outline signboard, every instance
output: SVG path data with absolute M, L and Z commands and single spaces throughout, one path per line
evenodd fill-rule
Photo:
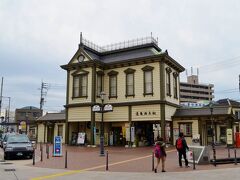
M 228 145 L 232 145 L 233 143 L 233 138 L 232 129 L 227 129 L 227 143 Z
M 25 131 L 26 131 L 26 122 L 25 121 L 21 121 L 20 124 L 20 130 Z
M 85 142 L 85 133 L 83 132 L 82 132 L 78 133 L 77 145 L 78 144 L 84 144 Z
M 55 136 L 54 139 L 54 151 L 53 156 L 62 156 L 62 136 Z
M 208 164 L 210 159 L 209 151 L 207 146 L 189 146 L 190 151 L 194 152 L 195 158 L 195 162 L 198 164 Z M 187 160 L 191 163 L 193 163 L 193 159 L 191 158 L 192 159 Z M 182 159 L 183 161 L 185 160 L 183 159 Z

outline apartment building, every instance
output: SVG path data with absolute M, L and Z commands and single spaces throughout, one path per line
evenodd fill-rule
M 209 101 L 213 100 L 214 96 L 214 85 L 212 84 L 205 84 L 199 83 L 198 75 L 192 75 L 187 77 L 187 82 L 180 82 L 180 102 L 182 103 L 189 102 L 196 103 L 200 101 Z

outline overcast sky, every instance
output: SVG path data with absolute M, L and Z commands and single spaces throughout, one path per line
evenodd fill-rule
M 211 83 L 215 85 L 215 100 L 222 98 L 229 98 L 240 100 L 238 89 L 238 79 L 240 64 L 240 0 L 234 0 L 158 0 L 37 0 L 0 0 L 0 77 L 4 76 L 3 96 L 11 98 L 11 105 L 12 109 L 24 107 L 29 105 L 39 107 L 41 81 L 51 84 L 47 93 L 44 111 L 57 111 L 62 109 L 65 102 L 66 72 L 60 68 L 60 65 L 67 64 L 77 50 L 79 41 L 79 34 L 83 31 L 83 37 L 96 43 L 102 45 L 148 36 L 152 32 L 154 37 L 158 37 L 160 49 L 167 49 L 170 55 L 188 70 L 188 75 L 192 74 L 189 68 L 193 67 L 193 73 L 196 74 L 199 67 L 199 78 L 201 83 Z M 181 75 L 181 81 L 186 81 L 186 72 Z M 8 99 L 4 98 L 3 109 L 8 103 Z

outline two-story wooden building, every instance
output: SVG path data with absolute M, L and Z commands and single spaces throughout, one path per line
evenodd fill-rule
M 101 104 L 100 94 L 103 90 L 106 95 L 104 99 L 104 104 L 111 104 L 114 111 L 103 114 L 105 144 L 112 145 L 126 145 L 130 139 L 137 145 L 151 145 L 157 136 L 161 136 L 171 143 L 172 137 L 171 129 L 173 125 L 171 118 L 179 105 L 179 73 L 183 72 L 184 68 L 169 55 L 167 51 L 163 51 L 159 48 L 158 43 L 153 37 L 142 38 L 101 47 L 94 44 L 81 37 L 79 48 L 67 65 L 61 66 L 67 73 L 66 119 L 66 143 L 76 142 L 74 139 L 79 132 L 86 133 L 86 138 L 87 144 L 95 145 L 99 144 L 101 114 L 92 111 L 92 107 L 97 104 Z

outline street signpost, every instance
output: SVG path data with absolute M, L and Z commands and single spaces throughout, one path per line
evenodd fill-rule
M 58 157 L 62 156 L 62 137 L 60 136 L 55 136 L 54 139 L 54 151 L 53 155 L 54 157 Z

